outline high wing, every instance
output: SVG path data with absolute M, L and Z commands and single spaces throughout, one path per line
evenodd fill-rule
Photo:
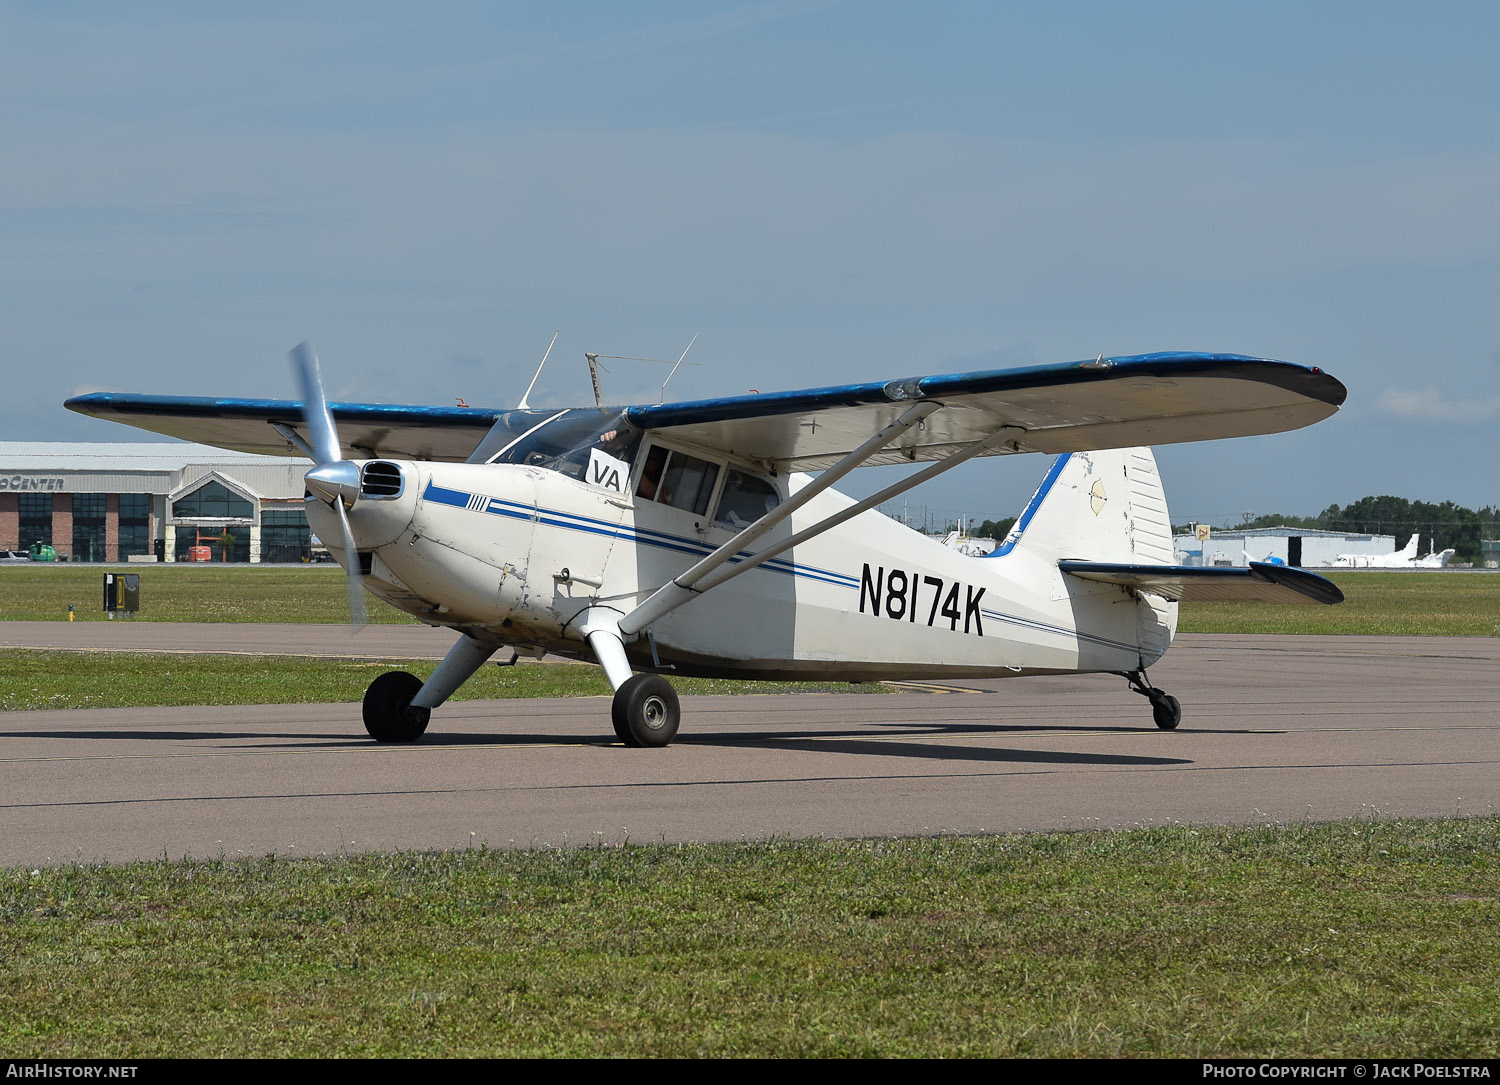
M 302 401 L 146 395 L 117 393 L 93 393 L 67 399 L 64 406 L 70 410 L 207 445 L 263 455 L 304 455 L 286 435 L 287 431 L 307 439 Z M 329 402 L 342 444 L 366 456 L 463 462 L 499 419 L 509 414 L 536 414 L 533 424 L 556 412 L 515 412 L 482 408 Z
M 1179 601 L 1200 602 L 1235 602 L 1254 601 L 1283 604 L 1334 604 L 1344 601 L 1342 591 L 1327 578 L 1296 568 L 1252 561 L 1247 568 L 1220 567 L 1160 566 L 1064 561 L 1057 563 L 1062 571 L 1078 578 L 1113 584 Z
M 623 408 L 627 420 L 638 428 L 783 470 L 823 470 L 922 403 L 936 408 L 889 445 L 861 458 L 861 465 L 941 460 L 1004 432 L 979 454 L 1052 453 L 1246 436 L 1300 428 L 1333 414 L 1347 395 L 1343 384 L 1315 367 L 1228 354 L 1160 353 L 1025 368 L 909 378 L 891 381 Z M 300 455 L 291 434 L 303 439 L 303 407 L 299 401 L 93 393 L 66 400 L 67 409 L 210 445 L 261 454 Z M 330 409 L 345 445 L 366 456 L 463 461 L 498 421 L 518 434 L 553 412 L 331 402 Z
M 820 470 L 830 466 L 918 402 L 940 404 L 943 408 L 863 463 L 882 464 L 939 460 L 1007 428 L 1020 432 L 981 454 L 1052 453 L 1184 442 L 1280 432 L 1309 425 L 1334 413 L 1347 395 L 1342 383 L 1315 367 L 1235 355 L 1171 352 L 1013 369 L 948 375 L 625 409 L 628 420 L 640 428 L 787 470 Z

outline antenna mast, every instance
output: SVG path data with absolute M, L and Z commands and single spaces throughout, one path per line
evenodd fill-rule
M 556 331 L 532 379 L 518 405 L 518 409 L 530 409 L 528 401 L 530 395 L 560 332 Z
M 598 360 L 600 356 L 596 353 L 586 352 L 585 356 L 588 362 L 595 400 L 597 408 L 602 411 L 604 407 L 598 373 Z
M 662 384 L 659 396 L 659 403 L 663 403 L 665 398 L 665 393 L 667 385 L 683 362 L 688 352 L 696 341 L 696 339 L 700 333 L 695 333 L 688 345 L 670 371 L 666 379 Z

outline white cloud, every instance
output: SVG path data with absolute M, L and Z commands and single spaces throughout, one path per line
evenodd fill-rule
M 1500 415 L 1500 395 L 1457 402 L 1448 401 L 1436 388 L 1429 386 L 1417 389 L 1388 388 L 1379 396 L 1378 407 L 1382 412 L 1400 417 L 1429 422 L 1468 424 L 1486 422 Z

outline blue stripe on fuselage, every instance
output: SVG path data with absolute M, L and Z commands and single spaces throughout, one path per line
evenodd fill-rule
M 520 520 L 533 520 L 546 525 L 610 537 L 632 540 L 640 544 L 697 556 L 711 552 L 712 548 L 699 541 L 650 529 L 636 529 L 581 515 L 536 507 L 497 498 L 485 498 L 478 511 Z M 1137 650 L 1137 646 L 1110 640 L 1072 629 L 987 609 L 981 611 L 985 618 L 1069 638 L 1077 638 L 1131 651 Z M 779 559 L 770 559 L 761 566 L 766 570 L 851 588 L 859 587 L 855 576 Z M 474 494 L 448 489 L 429 481 L 423 499 L 458 508 L 468 508 Z M 1024 518 L 1029 520 L 1069 456 L 1060 456 L 1034 497 Z M 749 556 L 749 552 L 742 553 L 731 561 L 737 562 Z
M 531 506 L 498 498 L 485 498 L 478 511 L 515 519 L 534 520 L 545 525 L 627 540 L 665 550 L 702 557 L 715 549 L 700 541 L 652 529 L 630 527 L 578 514 Z M 763 563 L 767 570 L 852 588 L 857 586 L 857 579 L 851 575 L 778 558 Z M 423 495 L 424 499 L 459 508 L 468 508 L 474 494 L 448 489 L 430 481 Z M 730 561 L 737 563 L 751 556 L 750 552 L 742 551 Z

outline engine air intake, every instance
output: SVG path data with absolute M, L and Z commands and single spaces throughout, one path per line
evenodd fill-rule
M 360 494 L 364 497 L 396 497 L 402 492 L 403 478 L 400 465 L 381 461 L 373 461 L 363 465 L 361 475 Z

